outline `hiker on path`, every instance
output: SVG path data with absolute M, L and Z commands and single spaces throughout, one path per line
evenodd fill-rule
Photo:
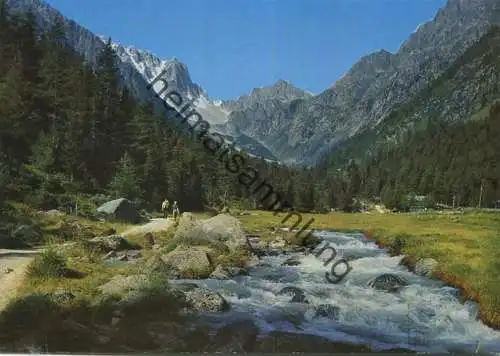
M 167 218 L 168 216 L 169 203 L 168 199 L 165 199 L 162 204 L 161 209 L 163 213 L 164 218 Z
M 179 217 L 180 213 L 177 201 L 174 201 L 173 206 L 173 216 L 174 220 Z

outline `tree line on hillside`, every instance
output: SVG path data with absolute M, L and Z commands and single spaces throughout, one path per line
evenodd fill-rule
M 82 196 L 107 195 L 111 197 L 126 197 L 149 209 L 158 209 L 164 197 L 181 202 L 181 210 L 199 210 L 209 206 L 238 205 L 243 208 L 267 207 L 267 202 L 248 192 L 235 175 L 227 170 L 225 164 L 208 152 L 200 142 L 183 134 L 167 119 L 155 111 L 151 102 L 137 102 L 121 84 L 116 56 L 109 41 L 100 54 L 96 64 L 92 66 L 66 46 L 62 21 L 56 21 L 49 30 L 42 32 L 36 27 L 35 15 L 29 13 L 13 16 L 6 14 L 4 0 L 0 0 L 0 199 L 24 201 L 43 209 L 57 208 Z M 479 182 L 483 182 L 484 202 L 499 198 L 498 143 L 498 109 L 494 108 L 487 120 L 453 126 L 429 125 L 427 130 L 411 134 L 405 145 L 383 149 L 365 161 L 340 165 L 331 160 L 312 168 L 286 167 L 246 156 L 246 160 L 288 205 L 300 211 L 319 211 L 335 207 L 345 210 L 353 209 L 357 198 L 380 196 L 390 207 L 401 201 L 406 193 L 431 194 L 436 200 L 449 201 L 452 193 L 462 205 L 477 204 Z
M 493 207 L 495 202 L 500 199 L 500 144 L 500 104 L 494 102 L 484 118 L 460 123 L 450 123 L 429 120 L 423 129 L 407 132 L 401 143 L 381 146 L 371 155 L 365 159 L 349 165 L 349 179 L 353 184 L 354 195 L 367 198 L 379 197 L 384 204 L 391 208 L 405 209 L 409 205 L 408 196 L 414 194 L 428 196 L 430 201 L 442 203 L 447 205 Z M 338 166 L 338 156 L 332 156 L 332 162 L 326 161 L 321 165 L 323 170 Z
M 1 0 L 0 5 L 0 137 L 0 166 L 6 167 L 9 179 L 0 181 L 2 199 L 22 200 L 43 209 L 54 208 L 75 200 L 77 196 L 105 194 L 115 197 L 124 196 L 150 208 L 158 208 L 165 197 L 181 202 L 183 210 L 195 210 L 227 204 L 238 204 L 248 207 L 260 207 L 259 199 L 248 193 L 236 177 L 226 169 L 224 163 L 215 158 L 198 142 L 182 134 L 164 117 L 155 112 L 151 102 L 138 103 L 120 83 L 116 56 L 109 41 L 100 54 L 95 65 L 91 66 L 67 46 L 62 22 L 57 20 L 49 30 L 41 31 L 36 26 L 35 15 L 28 13 L 14 16 L 6 12 L 5 2 Z M 266 181 L 272 182 L 274 191 L 286 191 L 290 202 L 294 201 L 307 208 L 314 208 L 314 202 L 310 196 L 310 189 L 305 183 L 310 176 L 289 168 L 268 164 L 262 159 L 256 159 L 245 156 L 248 164 L 255 168 Z

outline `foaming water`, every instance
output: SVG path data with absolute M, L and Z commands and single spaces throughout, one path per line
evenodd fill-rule
M 198 284 L 221 293 L 232 304 L 231 312 L 204 315 L 202 320 L 220 326 L 236 320 L 252 318 L 264 334 L 272 330 L 319 335 L 335 341 L 369 345 L 375 350 L 402 348 L 428 352 L 474 352 L 479 341 L 481 353 L 500 352 L 500 333 L 482 324 L 477 318 L 477 304 L 472 302 L 460 303 L 458 290 L 445 286 L 443 282 L 426 279 L 408 272 L 404 266 L 400 266 L 401 257 L 389 257 L 386 252 L 360 234 L 346 234 L 330 232 L 318 232 L 318 236 L 337 250 L 336 260 L 342 257 L 348 258 L 352 271 L 339 284 L 329 284 L 325 278 L 325 272 L 330 271 L 330 265 L 325 267 L 323 262 L 332 252 L 326 252 L 318 258 L 311 254 L 298 253 L 262 258 L 260 265 L 251 269 L 248 276 L 240 276 L 232 280 L 199 280 Z M 405 279 L 410 284 L 395 294 L 369 288 L 366 283 L 384 273 L 391 273 Z M 309 304 L 290 303 L 290 295 L 277 295 L 286 285 L 303 289 Z M 319 305 L 337 306 L 339 310 L 335 318 L 317 316 L 316 311 Z M 282 266 L 283 262 L 294 255 L 301 263 L 297 266 Z M 342 273 L 340 265 L 337 272 Z

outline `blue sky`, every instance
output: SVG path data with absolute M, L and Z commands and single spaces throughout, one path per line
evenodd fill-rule
M 188 66 L 192 80 L 201 85 L 212 99 L 232 99 L 250 92 L 253 88 L 271 85 L 280 78 L 286 80 L 298 87 L 317 94 L 332 85 L 362 56 L 382 48 L 394 52 L 419 24 L 433 18 L 438 10 L 445 5 L 446 0 L 177 0 L 47 0 L 50 4 L 67 16 L 99 35 L 111 36 L 114 41 L 148 50 L 165 59 L 176 57 Z

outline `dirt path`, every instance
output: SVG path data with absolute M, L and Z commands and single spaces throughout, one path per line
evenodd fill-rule
M 34 256 L 40 252 L 39 250 L 12 250 L 0 249 L 0 312 L 4 309 L 11 299 L 15 297 L 18 289 L 24 279 L 27 266 L 33 260 Z M 5 266 L 13 271 L 7 273 L 2 273 Z
M 123 232 L 122 235 L 127 236 L 139 234 L 145 234 L 148 232 L 154 233 L 155 232 L 164 231 L 168 229 L 174 222 L 173 218 L 156 218 L 143 225 L 133 227 Z
M 41 249 L 37 250 L 18 250 L 0 249 L 0 312 L 4 309 L 7 304 L 15 297 L 19 287 L 23 281 L 27 267 L 34 257 L 42 251 Z M 148 232 L 157 232 L 167 230 L 175 221 L 170 218 L 166 219 L 162 218 L 156 218 L 143 225 L 130 228 L 123 233 L 123 236 L 139 234 L 144 234 Z M 5 267 L 13 271 L 4 274 Z

